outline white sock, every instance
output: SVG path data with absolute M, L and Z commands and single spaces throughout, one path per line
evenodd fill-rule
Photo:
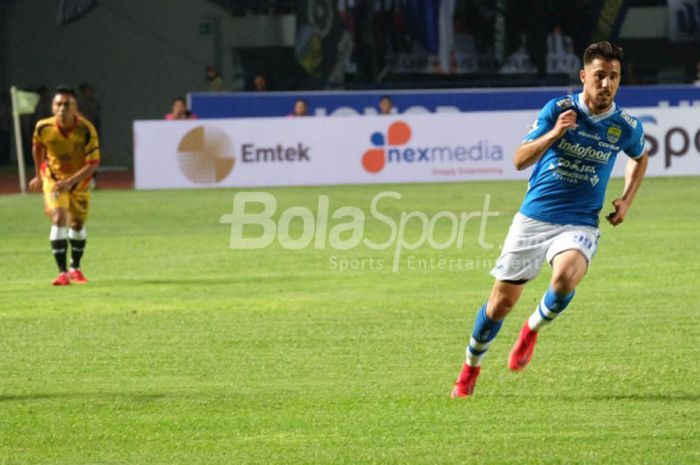
M 78 240 L 85 240 L 87 237 L 87 232 L 85 226 L 83 226 L 81 230 L 77 230 L 70 228 L 68 231 L 68 237 L 69 239 Z
M 49 240 L 50 239 L 51 241 L 58 240 L 68 239 L 68 229 L 66 226 L 62 226 L 52 225 L 51 227 Z

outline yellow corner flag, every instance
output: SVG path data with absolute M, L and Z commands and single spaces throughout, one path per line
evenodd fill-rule
M 15 89 L 13 88 L 15 96 L 14 103 L 15 104 L 14 111 L 15 112 L 20 115 L 23 114 L 33 114 L 38 103 L 40 98 L 39 94 L 32 92 Z

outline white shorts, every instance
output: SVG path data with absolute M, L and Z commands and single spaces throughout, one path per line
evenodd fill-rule
M 571 225 L 560 225 L 539 221 L 517 213 L 512 222 L 501 253 L 491 273 L 497 280 L 507 281 L 532 280 L 538 275 L 545 260 L 550 264 L 554 257 L 560 253 L 569 250 L 578 250 L 583 254 L 589 265 L 596 252 L 601 230 L 594 227 Z

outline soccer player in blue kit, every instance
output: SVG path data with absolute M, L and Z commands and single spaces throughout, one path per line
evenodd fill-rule
M 549 101 L 540 112 L 535 124 L 515 153 L 514 162 L 519 171 L 534 165 L 524 200 L 511 225 L 500 256 L 491 274 L 496 278 L 488 300 L 478 311 L 466 353 L 466 360 L 452 391 L 452 397 L 472 396 L 480 370 L 481 361 L 500 329 L 505 318 L 517 302 L 526 283 L 537 276 L 545 260 L 552 266 L 552 274 L 548 289 L 532 314 L 525 322 L 509 357 L 510 370 L 520 371 L 530 363 L 539 331 L 563 312 L 574 296 L 576 287 L 583 278 L 596 251 L 600 234 L 598 223 L 608 181 L 618 152 L 623 151 L 628 157 L 623 194 L 612 202 L 614 209 L 606 218 L 614 227 L 623 222 L 643 179 L 648 161 L 642 124 L 615 104 L 614 98 L 620 84 L 622 49 L 608 41 L 588 45 L 583 56 L 584 69 L 580 71 L 582 92 Z

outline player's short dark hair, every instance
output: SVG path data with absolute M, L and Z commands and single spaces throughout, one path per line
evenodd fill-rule
M 65 85 L 58 85 L 54 90 L 54 96 L 59 95 L 69 95 L 75 98 L 76 98 L 76 94 L 74 89 L 72 87 Z
M 386 95 L 382 95 L 379 100 L 381 102 L 383 100 L 389 100 L 391 102 L 392 100 L 390 96 Z
M 622 47 L 607 41 L 603 41 L 590 44 L 585 50 L 583 56 L 583 64 L 590 64 L 594 59 L 599 58 L 609 61 L 616 60 L 622 63 L 623 53 Z

